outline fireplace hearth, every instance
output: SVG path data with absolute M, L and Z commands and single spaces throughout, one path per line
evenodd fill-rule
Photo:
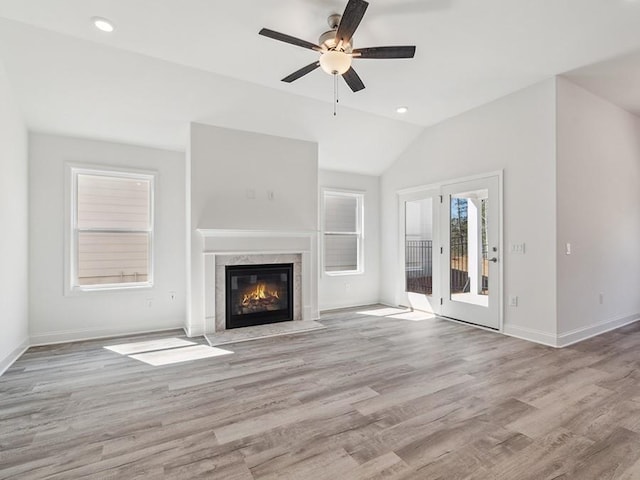
M 225 270 L 226 328 L 229 329 L 273 323 L 293 320 L 293 264 L 252 264 L 248 265 L 226 265 Z

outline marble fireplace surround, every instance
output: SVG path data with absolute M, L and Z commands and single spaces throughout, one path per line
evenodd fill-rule
M 225 267 L 228 265 L 242 265 L 275 264 L 289 263 L 293 265 L 293 321 L 302 320 L 302 315 L 301 300 L 302 296 L 301 279 L 302 261 L 301 254 L 244 254 L 242 255 L 216 255 L 215 260 L 215 331 L 219 332 L 226 329 L 226 296 Z
M 314 320 L 318 318 L 317 279 L 317 232 L 313 231 L 224 230 L 198 229 L 203 241 L 202 257 L 204 274 L 204 327 L 205 333 L 223 332 L 226 328 L 225 307 L 225 265 L 231 265 L 292 263 L 294 267 L 293 278 L 293 288 L 294 320 Z

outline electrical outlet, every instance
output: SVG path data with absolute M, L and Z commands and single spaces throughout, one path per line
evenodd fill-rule
M 511 253 L 514 254 L 524 254 L 525 252 L 525 245 L 524 243 L 521 243 L 517 244 L 511 244 Z
M 176 297 L 176 293 L 175 291 L 171 291 L 170 293 L 169 291 L 169 297 L 171 301 L 175 301 Z
M 510 296 L 509 299 L 509 306 L 512 307 L 517 307 L 518 305 L 518 297 L 516 296 Z
M 566 247 L 565 251 L 566 255 L 571 255 L 572 251 L 572 248 L 571 243 L 566 243 Z
M 149 308 L 151 308 L 153 304 L 153 298 L 147 298 L 146 301 L 146 306 Z

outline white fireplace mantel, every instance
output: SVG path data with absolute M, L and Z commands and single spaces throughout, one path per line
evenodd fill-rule
M 301 258 L 300 295 L 301 320 L 314 320 L 319 317 L 318 302 L 318 232 L 305 230 L 210 229 L 196 229 L 192 236 L 191 253 L 191 306 L 188 322 L 188 333 L 192 336 L 215 332 L 217 324 L 219 330 L 222 319 L 216 319 L 216 290 L 216 259 L 229 258 L 229 256 L 271 256 L 263 258 L 274 258 L 278 255 L 296 255 Z
M 245 238 L 250 237 L 254 238 L 257 237 L 288 237 L 292 238 L 303 237 L 316 237 L 318 233 L 317 231 L 309 230 L 261 230 L 239 229 L 197 229 L 197 232 L 205 238 L 216 237 L 224 238 L 237 237 L 241 237 Z

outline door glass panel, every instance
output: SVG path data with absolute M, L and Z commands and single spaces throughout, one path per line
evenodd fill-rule
M 431 198 L 405 202 L 405 291 L 432 296 L 433 288 L 433 207 Z
M 488 277 L 489 273 L 488 262 L 488 251 L 487 208 L 488 191 L 484 189 L 469 192 L 459 193 L 450 196 L 450 300 L 455 301 L 469 303 L 481 306 L 488 306 Z
M 482 249 L 481 270 L 482 279 L 481 280 L 481 286 L 479 294 L 488 296 L 489 292 L 489 285 L 488 281 L 489 277 L 489 264 L 488 229 L 488 198 L 482 198 L 480 202 L 481 230 L 481 245 Z

